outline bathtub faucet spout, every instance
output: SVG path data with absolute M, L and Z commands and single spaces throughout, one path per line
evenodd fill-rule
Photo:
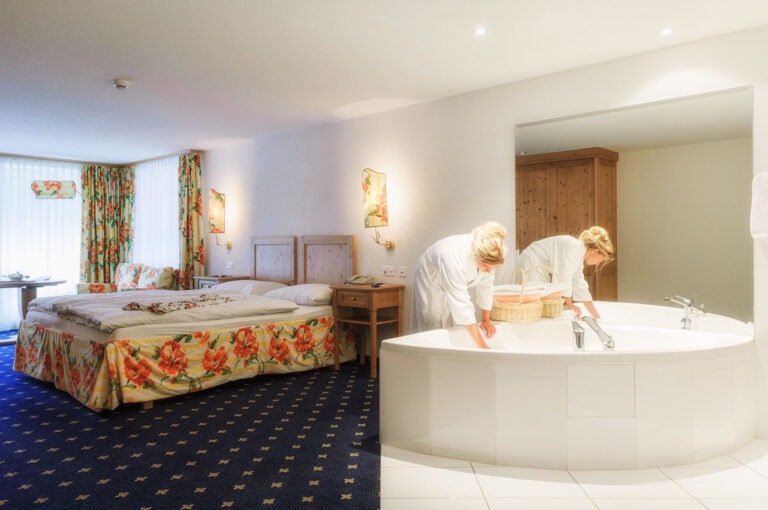
M 690 299 L 676 295 L 674 298 L 670 297 L 665 297 L 664 300 L 672 302 L 683 307 L 684 311 L 684 317 L 681 319 L 682 329 L 688 330 L 691 329 L 692 323 L 691 317 L 706 314 L 703 305 L 695 305 Z
M 593 317 L 589 316 L 581 317 L 595 332 L 601 341 L 603 345 L 603 351 L 610 351 L 614 350 L 615 344 L 612 336 L 607 333 L 599 326 L 597 322 Z

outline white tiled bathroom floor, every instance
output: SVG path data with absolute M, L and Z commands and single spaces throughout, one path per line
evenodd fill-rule
M 568 471 L 499 466 L 420 454 L 382 444 L 381 469 L 381 510 L 596 510 L 768 510 L 768 440 L 755 440 L 732 454 L 694 464 L 650 469 L 605 471 Z

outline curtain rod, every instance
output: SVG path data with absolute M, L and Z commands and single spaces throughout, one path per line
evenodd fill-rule
M 134 162 L 121 164 L 107 163 L 87 161 L 71 160 L 67 159 L 55 158 L 40 157 L 16 154 L 0 153 L 0 157 L 6 157 L 38 160 L 51 161 L 89 165 L 95 165 L 119 168 L 123 168 L 134 165 L 153 161 L 175 156 L 192 153 L 204 154 L 205 151 L 201 150 L 188 150 L 151 158 Z

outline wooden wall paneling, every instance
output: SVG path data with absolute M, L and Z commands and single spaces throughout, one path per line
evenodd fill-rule
M 619 154 L 603 148 L 590 148 L 552 153 L 516 156 L 516 228 L 518 249 L 522 250 L 534 241 L 546 237 L 564 234 L 577 237 L 583 230 L 593 225 L 601 225 L 607 229 L 612 240 L 616 243 L 616 164 Z M 617 266 L 615 262 L 596 274 L 593 266 L 585 266 L 585 276 L 595 299 L 612 300 L 617 299 Z
M 603 158 L 596 158 L 595 173 L 596 201 L 596 213 L 595 224 L 602 226 L 608 231 L 611 240 L 616 247 L 617 243 L 617 212 L 616 177 L 617 161 Z M 617 287 L 618 259 L 605 266 L 597 272 L 596 285 L 596 290 L 601 300 L 608 300 L 615 301 L 618 297 Z
M 253 257 L 253 279 L 279 282 L 291 285 L 296 284 L 296 236 L 260 236 L 262 237 L 251 237 Z
M 549 198 L 550 202 L 549 215 L 549 236 L 564 235 L 578 236 L 584 228 L 594 217 L 593 197 L 594 193 L 593 173 L 591 160 L 578 160 L 570 162 L 558 162 L 554 164 L 551 173 Z
M 548 216 L 549 212 L 548 195 L 548 171 L 552 164 L 539 164 L 522 167 L 516 173 L 516 239 L 517 249 L 522 250 L 532 242 L 541 238 L 542 233 L 548 237 Z
M 301 270 L 302 278 L 302 283 L 320 283 L 335 284 L 344 283 L 356 270 L 356 254 L 355 237 L 351 235 L 321 235 L 317 236 L 299 236 L 299 242 L 302 264 Z

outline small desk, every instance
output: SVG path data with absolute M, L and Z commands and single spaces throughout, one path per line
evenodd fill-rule
M 193 276 L 194 284 L 194 289 L 201 289 L 208 288 L 223 282 L 237 280 L 247 280 L 251 278 L 250 276 L 238 276 L 216 275 L 210 275 L 208 276 Z
M 371 378 L 377 378 L 377 352 L 378 348 L 377 329 L 378 325 L 394 323 L 397 325 L 397 335 L 401 336 L 402 326 L 402 307 L 404 284 L 385 284 L 375 288 L 368 285 L 359 285 L 341 284 L 339 285 L 331 285 L 335 327 L 336 333 L 334 347 L 334 369 L 339 370 L 339 336 L 340 332 L 339 323 L 366 325 L 370 328 L 371 346 Z M 394 308 L 394 317 L 379 318 L 378 311 L 385 308 Z M 364 350 L 361 354 L 361 359 L 364 360 Z
M 26 316 L 28 303 L 37 297 L 37 288 L 40 287 L 51 286 L 66 283 L 66 280 L 52 280 L 30 281 L 20 280 L 22 281 L 0 280 L 0 289 L 7 288 L 21 288 L 19 307 L 22 318 L 23 320 Z

